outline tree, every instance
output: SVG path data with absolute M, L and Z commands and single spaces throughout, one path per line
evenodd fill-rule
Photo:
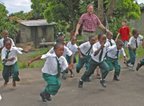
M 11 37 L 13 38 L 15 35 L 17 28 L 15 24 L 14 25 L 14 21 L 10 20 L 8 16 L 7 15 L 8 11 L 7 11 L 5 6 L 2 4 L 0 4 L 0 14 L 1 12 L 0 17 L 0 24 L 1 22 L 0 27 L 0 33 L 2 30 L 6 30 L 5 29 L 9 31 Z

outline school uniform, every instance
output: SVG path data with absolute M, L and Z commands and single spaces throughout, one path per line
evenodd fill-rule
M 79 56 L 78 64 L 76 66 L 76 70 L 79 74 L 79 72 L 85 63 L 86 70 L 88 70 L 88 66 L 89 68 L 88 63 L 90 59 L 92 51 L 93 52 L 92 48 L 93 44 L 92 46 L 88 40 L 87 42 L 83 43 L 79 46 L 80 51 L 83 57 L 84 58 L 80 58 Z
M 115 41 L 112 39 L 107 39 L 106 42 L 108 45 L 109 46 L 111 46 L 116 45 Z
M 66 70 L 66 69 L 68 66 L 67 62 L 64 56 L 62 56 L 58 58 L 55 53 L 55 52 L 53 53 L 49 53 L 42 55 L 41 59 L 46 59 L 46 61 L 42 69 L 42 73 L 43 73 L 42 75 L 44 80 L 47 82 L 47 86 L 44 88 L 43 92 L 46 93 L 50 94 L 51 95 L 55 95 L 58 91 L 61 85 L 60 78 L 59 80 L 60 73 L 62 70 Z
M 97 51 L 101 46 L 100 42 L 98 42 L 94 44 L 93 47 L 93 53 L 91 54 L 91 58 L 89 62 L 89 65 L 90 69 L 89 67 L 87 72 L 86 70 L 85 72 L 81 78 L 82 81 L 84 81 L 91 76 L 94 72 L 97 66 L 99 66 L 101 70 L 102 77 L 101 82 L 102 80 L 103 82 L 106 77 L 109 71 L 109 66 L 108 65 L 104 60 L 107 50 L 108 46 L 106 42 L 105 45 L 105 47 L 99 51 L 100 52 L 96 55 L 95 56 L 95 51 Z
M 8 50 L 4 47 L 2 50 L 1 55 L 1 57 L 3 65 L 3 70 L 2 74 L 5 81 L 5 82 L 9 82 L 9 76 L 12 75 L 14 81 L 19 81 L 20 80 L 18 76 L 19 74 L 17 62 L 17 54 L 22 54 L 22 52 L 20 52 L 24 49 L 21 48 L 13 47 L 12 46 L 10 50 Z M 14 58 L 14 60 L 12 61 L 7 61 L 7 62 L 3 60 L 12 58 L 13 56 Z
M 126 54 L 123 48 L 122 48 L 119 50 L 118 50 L 116 45 L 115 45 L 108 47 L 106 59 L 107 64 L 109 65 L 110 71 L 112 71 L 114 67 L 115 71 L 114 76 L 117 76 L 118 77 L 120 73 L 120 66 L 118 62 L 118 58 L 120 54 L 123 54 L 123 56 L 126 56 Z
M 69 51 L 70 49 L 73 55 L 74 56 L 73 63 L 76 63 L 76 59 L 75 55 L 77 51 L 78 53 L 78 48 L 77 44 L 72 44 L 71 41 L 69 41 L 66 46 L 67 47 L 69 48 Z M 66 56 L 66 58 L 69 64 L 70 64 L 70 57 L 68 56 Z
M 128 65 L 130 64 L 132 67 L 134 65 L 136 58 L 136 49 L 141 45 L 143 40 L 143 36 L 141 35 L 140 35 L 136 38 L 134 38 L 134 36 L 131 37 L 128 43 L 128 45 L 131 47 L 128 48 L 129 52 L 130 59 L 127 61 Z M 132 48 L 134 49 L 131 49 Z

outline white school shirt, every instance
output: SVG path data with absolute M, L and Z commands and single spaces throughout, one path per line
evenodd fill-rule
M 128 44 L 129 45 L 133 48 L 136 48 L 136 40 L 135 42 L 136 38 L 135 39 L 133 35 L 132 37 L 130 37 Z M 141 45 L 143 40 L 143 36 L 142 35 L 138 35 L 137 40 L 138 48 L 139 46 L 140 45 Z
M 4 38 L 1 38 L 0 41 L 0 48 L 4 47 Z M 8 37 L 11 41 L 12 42 L 12 46 L 15 46 L 15 44 L 13 40 L 13 39 Z
M 82 43 L 79 47 L 79 48 L 82 54 L 86 55 L 88 54 L 86 54 L 89 49 L 90 49 L 91 45 L 89 41 L 88 41 L 84 43 Z M 93 50 L 91 47 L 90 54 L 91 55 L 93 51 Z
M 117 51 L 119 51 L 118 56 L 121 54 L 123 54 L 123 56 L 126 56 L 126 54 L 124 50 L 124 48 L 122 48 L 119 50 L 118 50 L 116 45 L 114 45 L 109 47 L 108 48 L 107 53 L 107 57 L 109 57 L 113 59 L 117 59 L 118 58 L 117 55 Z
M 109 46 L 111 46 L 110 42 L 111 40 L 112 46 L 117 44 L 115 42 L 113 39 L 108 40 L 110 39 L 107 39 L 106 42 Z
M 71 50 L 73 54 L 77 54 L 75 53 L 78 52 L 78 48 L 77 44 L 72 44 L 71 41 L 69 41 L 66 46 Z
M 71 56 L 72 55 L 72 51 L 67 47 L 64 45 L 64 51 L 63 56 L 66 57 L 66 55 Z M 47 52 L 50 53 L 54 53 L 54 48 L 53 47 Z
M 103 51 L 102 57 L 100 62 L 99 59 L 99 55 L 100 57 L 101 49 L 98 54 L 94 56 L 96 50 L 97 51 L 101 46 L 100 42 L 98 42 L 94 44 L 93 47 L 93 53 L 91 54 L 91 58 L 95 61 L 99 63 L 103 61 L 106 55 L 107 51 L 109 45 L 106 43 L 104 44 L 105 48 L 104 46 Z
M 11 47 L 10 52 L 8 56 L 8 60 L 9 59 L 13 57 L 14 57 L 16 58 L 12 61 L 8 61 L 4 64 L 8 66 L 11 65 L 15 64 L 17 61 L 17 54 L 22 54 L 22 50 L 24 49 L 16 47 Z M 7 52 L 8 50 L 4 47 L 2 50 L 1 54 L 1 58 L 3 61 L 6 57 Z
M 60 64 L 61 70 L 62 72 L 62 70 L 66 70 L 66 69 L 68 66 L 68 64 L 64 56 L 62 56 L 58 58 L 55 53 L 56 52 L 52 53 L 49 53 L 42 55 L 41 59 L 46 59 L 46 60 L 42 69 L 42 72 L 45 73 L 52 75 L 57 75 L 58 73 L 58 69 L 57 62 L 56 58 L 57 58 Z

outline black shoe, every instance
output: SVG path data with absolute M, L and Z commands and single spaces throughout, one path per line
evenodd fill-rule
M 82 88 L 83 86 L 83 81 L 79 81 L 78 88 Z
M 142 65 L 139 63 L 138 62 L 136 69 L 137 72 Z
M 103 80 L 100 80 L 100 85 L 101 83 L 102 87 L 106 88 L 106 85 L 105 80 L 101 79 Z
M 119 77 L 116 75 L 114 75 L 113 80 L 118 81 L 120 81 Z
M 46 95 L 43 91 L 42 93 L 40 93 L 41 98 L 43 102 L 46 102 Z
M 51 101 L 52 100 L 50 95 L 51 94 L 47 93 L 45 95 L 46 100 Z

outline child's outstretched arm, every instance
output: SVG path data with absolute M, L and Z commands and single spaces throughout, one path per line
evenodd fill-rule
M 117 41 L 119 37 L 120 33 L 118 33 L 115 39 L 115 41 Z
M 32 62 L 36 61 L 41 60 L 41 56 L 37 56 L 39 57 L 36 57 L 33 59 L 29 61 L 28 62 L 28 67 Z

